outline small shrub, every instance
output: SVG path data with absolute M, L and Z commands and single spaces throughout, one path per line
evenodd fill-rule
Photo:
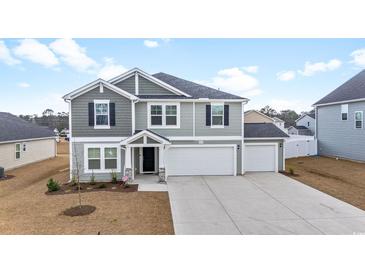
M 290 175 L 294 175 L 295 173 L 293 168 L 289 168 L 289 171 Z
M 52 192 L 60 190 L 60 187 L 58 182 L 52 178 L 51 177 L 48 181 L 47 186 L 49 192 Z
M 102 189 L 108 187 L 104 184 L 102 184 L 97 187 L 100 189 Z
M 92 170 L 92 174 L 90 178 L 90 185 L 95 185 L 95 177 L 93 172 Z
M 117 184 L 117 173 L 113 171 L 111 173 L 111 179 L 113 184 Z

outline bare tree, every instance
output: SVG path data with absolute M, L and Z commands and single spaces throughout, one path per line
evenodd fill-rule
M 81 209 L 82 205 L 81 192 L 80 178 L 80 174 L 81 164 L 79 161 L 77 154 L 75 142 L 72 147 L 73 162 L 72 179 L 76 178 L 77 187 L 78 187 L 79 206 Z

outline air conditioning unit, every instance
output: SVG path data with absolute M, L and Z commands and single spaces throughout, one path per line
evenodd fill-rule
M 0 179 L 5 177 L 5 172 L 3 167 L 0 167 Z

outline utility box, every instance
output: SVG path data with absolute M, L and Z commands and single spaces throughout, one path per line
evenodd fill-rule
M 0 179 L 5 177 L 5 172 L 3 167 L 0 167 Z

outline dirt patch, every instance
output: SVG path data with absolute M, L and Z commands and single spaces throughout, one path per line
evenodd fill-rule
M 79 216 L 83 216 L 88 215 L 92 213 L 96 210 L 96 207 L 89 205 L 80 205 L 82 206 L 78 206 L 72 207 L 68 209 L 63 212 L 64 215 L 72 217 Z
M 305 157 L 301 158 L 295 158 L 286 160 L 286 175 L 292 177 L 301 182 L 357 207 L 365 210 L 365 163 L 354 162 L 346 160 L 337 160 L 333 158 L 325 157 Z M 293 167 L 296 177 L 291 176 L 288 171 Z
M 4 177 L 0 178 L 0 181 L 3 181 L 11 179 L 15 177 L 14 175 L 5 175 Z
M 121 183 L 113 184 L 115 183 L 107 182 L 96 182 L 94 183 L 81 183 L 80 186 L 80 191 L 81 193 L 90 192 L 100 191 L 123 192 L 133 192 L 138 191 L 138 184 L 133 184 L 125 185 Z M 78 190 L 78 185 L 75 183 L 65 183 L 60 186 L 60 190 L 56 191 L 49 192 L 48 190 L 46 193 L 48 195 L 58 195 L 71 194 L 78 193 L 79 189 Z

